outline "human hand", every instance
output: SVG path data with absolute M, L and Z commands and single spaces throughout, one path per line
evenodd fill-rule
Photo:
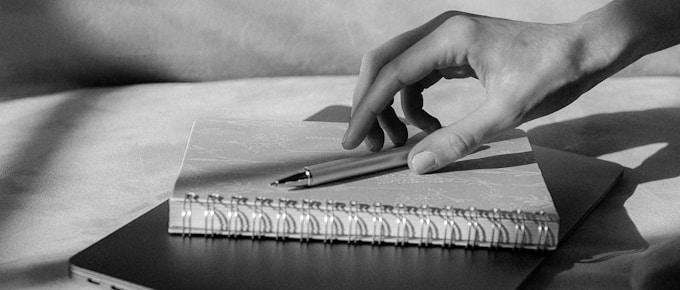
M 356 148 L 363 139 L 371 150 L 379 152 L 384 142 L 383 129 L 395 144 L 403 145 L 407 138 L 406 129 L 390 106 L 396 93 L 400 92 L 403 111 L 407 121 L 431 134 L 413 147 L 408 158 L 410 168 L 419 174 L 434 171 L 464 156 L 501 131 L 515 127 L 522 123 L 551 113 L 567 105 L 612 73 L 610 68 L 623 48 L 603 40 L 593 41 L 581 35 L 582 26 L 577 23 L 549 25 L 514 21 L 468 14 L 452 11 L 439 16 L 419 27 L 395 37 L 364 56 L 354 94 L 351 120 L 342 143 L 345 149 Z M 449 126 L 442 128 L 438 120 L 423 110 L 423 91 L 440 80 L 467 77 L 477 77 L 486 91 L 486 100 L 475 110 Z

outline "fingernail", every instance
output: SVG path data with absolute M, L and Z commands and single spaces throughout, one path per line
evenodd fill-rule
M 436 157 L 432 152 L 428 151 L 424 151 L 417 154 L 413 157 L 411 163 L 411 167 L 416 173 L 421 174 L 429 172 L 437 167 L 437 161 Z

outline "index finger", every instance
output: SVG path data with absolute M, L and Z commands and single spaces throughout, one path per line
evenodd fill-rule
M 456 11 L 448 11 L 441 14 L 422 25 L 416 28 L 403 33 L 389 40 L 372 51 L 367 54 L 362 60 L 358 78 L 353 95 L 353 102 L 356 106 L 365 95 L 377 76 L 381 68 L 387 63 L 437 28 L 446 20 L 454 16 L 464 14 L 464 13 Z
M 396 57 L 415 43 L 430 33 L 450 17 L 461 14 L 460 12 L 454 11 L 448 11 L 441 14 L 424 24 L 416 28 L 401 34 L 389 40 L 375 49 L 366 54 L 362 59 L 358 79 L 354 89 L 351 114 L 353 116 L 358 105 L 365 96 L 370 87 L 374 82 L 383 66 Z M 366 142 L 367 146 L 373 151 L 378 150 L 382 147 L 384 140 L 383 128 L 396 145 L 406 140 L 407 136 L 406 128 L 391 108 L 385 107 L 383 111 L 377 112 L 377 121 L 372 121 L 366 134 L 363 138 Z
M 446 31 L 441 31 L 441 26 L 410 47 L 383 67 L 378 74 L 375 80 L 369 88 L 366 94 L 355 107 L 347 130 L 343 139 L 343 147 L 349 149 L 357 147 L 367 135 L 370 129 L 374 125 L 376 118 L 391 102 L 395 94 L 405 86 L 416 82 L 430 74 L 433 70 L 449 66 L 458 66 L 467 65 L 464 48 L 464 43 L 456 43 L 455 36 L 450 34 Z

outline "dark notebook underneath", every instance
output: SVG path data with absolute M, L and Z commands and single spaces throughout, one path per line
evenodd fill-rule
M 300 243 L 292 240 L 286 241 L 191 237 L 185 238 L 167 233 L 169 203 L 165 202 L 71 258 L 71 276 L 114 289 L 136 287 L 169 289 L 250 288 L 416 288 L 518 288 L 549 253 L 545 252 L 451 248 L 375 246 L 365 244 L 349 245 L 343 243 L 327 244 L 320 242 Z M 621 176 L 622 168 L 616 164 L 578 155 L 535 146 L 535 155 L 560 215 L 560 240 L 562 241 L 604 196 Z

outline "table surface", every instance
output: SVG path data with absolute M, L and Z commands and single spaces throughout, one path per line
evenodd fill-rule
M 326 76 L 249 79 L 203 83 L 172 83 L 78 90 L 24 97 L 0 96 L 0 279 L 0 288 L 68 288 L 87 287 L 68 278 L 68 258 L 167 199 L 177 176 L 192 120 L 204 118 L 226 118 L 302 120 L 329 105 L 349 105 L 356 76 Z M 680 78 L 664 77 L 616 78 L 607 80 L 561 111 L 520 126 L 529 132 L 531 143 L 615 162 L 626 167 L 621 181 L 581 226 L 538 270 L 527 282 L 528 287 L 554 288 L 573 287 L 627 288 L 632 263 L 652 247 L 680 235 L 680 132 Z M 427 91 L 425 108 L 447 125 L 458 119 L 484 101 L 484 91 L 476 80 L 455 80 L 438 85 Z

